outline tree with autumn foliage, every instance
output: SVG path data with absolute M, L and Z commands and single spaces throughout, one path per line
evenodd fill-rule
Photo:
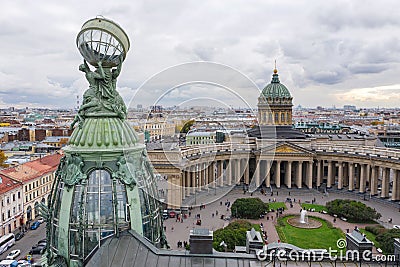
M 9 165 L 4 162 L 7 160 L 7 157 L 4 152 L 5 151 L 1 151 L 0 149 L 0 168 L 7 168 Z

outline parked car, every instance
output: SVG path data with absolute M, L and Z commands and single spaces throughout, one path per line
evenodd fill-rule
M 43 254 L 45 252 L 46 248 L 46 247 L 47 246 L 40 245 L 36 246 L 32 247 L 32 248 L 29 253 L 30 254 Z
M 36 230 L 40 225 L 40 223 L 39 222 L 35 222 L 31 225 L 30 229 L 32 230 Z
M 38 243 L 38 245 L 42 245 L 46 246 L 47 244 L 47 240 L 40 240 Z
M 400 225 L 393 225 L 393 229 L 400 229 Z
M 9 260 L 13 260 L 21 254 L 21 250 L 17 249 L 18 250 L 13 250 L 7 255 L 6 259 Z
M 21 239 L 24 235 L 24 232 L 20 232 L 15 235 L 15 240 L 17 241 Z
M 166 210 L 164 210 L 162 216 L 164 220 L 165 220 L 169 218 L 168 211 Z
M 26 260 L 19 260 L 18 263 L 18 267 L 29 267 L 32 265 Z
M 42 224 L 43 222 L 44 224 L 44 219 L 41 217 L 40 216 L 37 220 L 38 222 Z

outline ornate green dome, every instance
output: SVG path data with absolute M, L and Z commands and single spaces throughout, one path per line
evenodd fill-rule
M 113 149 L 121 151 L 121 150 L 137 146 L 138 138 L 136 133 L 128 123 L 128 122 L 117 117 L 88 117 L 83 123 L 82 127 L 76 127 L 69 141 L 69 146 L 67 149 L 76 151 L 81 150 L 87 150 L 100 151 L 104 150 L 109 151 Z
M 262 95 L 266 98 L 265 99 L 271 98 L 273 99 L 278 98 L 291 98 L 291 95 L 289 91 L 286 87 L 286 86 L 280 83 L 277 71 L 275 68 L 271 83 L 266 86 L 262 91 Z

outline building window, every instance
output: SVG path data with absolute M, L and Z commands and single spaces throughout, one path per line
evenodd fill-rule
M 28 186 L 26 185 L 25 185 L 25 192 L 29 191 L 28 190 Z
M 274 123 L 278 123 L 279 119 L 279 114 L 277 113 L 275 113 L 275 119 Z
M 15 194 L 13 194 L 13 201 L 15 201 Z
M 281 113 L 281 122 L 284 123 L 285 121 L 285 113 Z
M 8 214 L 8 218 L 12 217 L 11 216 L 11 211 L 9 209 L 7 213 Z
M 21 197 L 21 196 L 20 192 L 16 193 L 18 194 L 18 199 L 22 198 Z
M 10 204 L 10 199 L 11 198 L 7 197 L 7 204 Z

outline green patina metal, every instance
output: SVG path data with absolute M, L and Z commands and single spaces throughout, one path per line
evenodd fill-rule
M 286 87 L 286 86 L 280 83 L 279 77 L 276 70 L 274 72 L 271 83 L 266 86 L 262 91 L 262 94 L 266 99 L 271 98 L 273 99 L 278 98 L 291 98 L 291 95 L 289 91 Z
M 89 85 L 84 94 L 84 100 L 71 126 L 74 130 L 68 145 L 63 149 L 65 154 L 58 167 L 47 209 L 41 208 L 47 221 L 47 234 L 48 244 L 47 261 L 50 266 L 83 266 L 97 250 L 106 238 L 113 236 L 118 236 L 121 231 L 131 229 L 142 235 L 158 247 L 166 245 L 162 224 L 155 177 L 143 144 L 138 144 L 138 136 L 126 121 L 126 107 L 116 88 L 116 83 L 127 49 L 123 49 L 118 60 L 111 56 L 113 62 L 107 62 L 107 48 L 103 54 L 98 51 L 90 51 L 93 66 L 93 55 L 105 59 L 97 62 L 97 67 L 93 72 L 86 62 L 88 55 L 84 52 L 89 48 L 83 44 L 78 43 L 81 53 L 85 60 L 79 69 L 84 72 Z M 112 34 L 109 26 L 106 34 Z M 78 37 L 78 42 L 87 39 Z M 85 34 L 83 29 L 79 34 Z

